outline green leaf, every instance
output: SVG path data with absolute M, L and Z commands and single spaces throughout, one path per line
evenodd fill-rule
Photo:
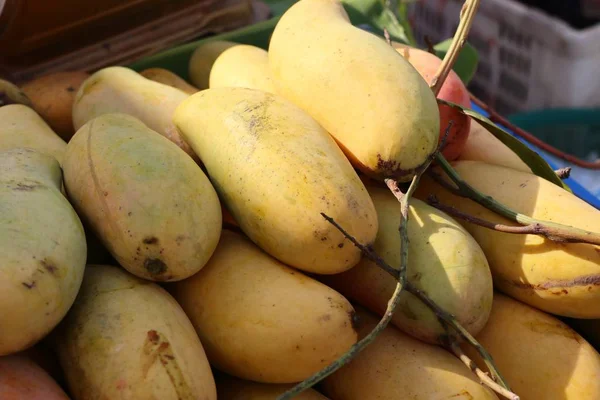
M 385 28 L 388 32 L 392 40 L 406 44 L 410 42 L 405 28 L 391 9 L 385 5 L 385 0 L 342 0 L 344 7 L 348 14 L 353 25 L 367 24 L 374 28 L 381 37 Z
M 476 72 L 479 59 L 478 52 L 473 46 L 466 42 L 461 51 L 453 67 L 453 69 L 458 75 L 464 83 L 467 86 Z M 437 56 L 443 59 L 449 49 L 452 39 L 448 39 L 433 46 Z
M 476 120 L 497 138 L 517 154 L 522 161 L 528 165 L 534 174 L 547 180 L 561 187 L 570 192 L 571 190 L 556 174 L 550 166 L 541 156 L 519 140 L 501 128 L 486 117 L 472 110 L 453 103 L 438 99 L 438 102 L 460 110 L 466 115 Z

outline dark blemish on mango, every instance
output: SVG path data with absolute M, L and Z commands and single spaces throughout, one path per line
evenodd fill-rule
M 75 92 L 75 88 L 71 86 L 68 86 L 66 89 L 66 91 L 71 93 L 74 92 Z
M 45 259 L 41 261 L 40 262 L 40 263 L 46 271 L 50 272 L 49 273 L 54 275 L 58 269 L 57 267 L 50 262 Z
M 36 282 L 34 281 L 30 282 L 32 283 L 22 282 L 22 285 L 26 287 L 27 289 L 31 289 L 35 287 L 36 286 Z
M 331 320 L 331 316 L 330 314 L 327 314 L 320 316 L 318 319 L 319 322 L 323 321 L 324 322 L 329 321 Z
M 343 248 L 344 247 L 344 243 L 340 243 L 336 246 L 339 248 Z
M 29 184 L 17 183 L 16 187 L 14 188 L 13 189 L 13 190 L 20 191 L 32 191 L 37 188 L 41 186 L 42 185 L 36 184 Z
M 151 330 L 147 332 L 147 340 L 154 344 L 157 344 L 159 340 L 159 337 L 156 331 L 155 330 Z
M 132 214 L 132 212 L 128 212 L 128 214 L 126 215 L 131 216 Z
M 167 266 L 162 260 L 158 259 L 149 258 L 145 260 L 144 264 L 144 268 L 152 275 L 160 275 L 166 272 L 167 270 Z
M 152 236 L 150 236 L 143 239 L 143 243 L 146 244 L 150 245 L 153 244 L 157 244 L 159 240 L 157 239 L 159 238 Z

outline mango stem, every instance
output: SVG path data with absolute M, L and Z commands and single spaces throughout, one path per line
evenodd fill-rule
M 397 300 L 402 288 L 416 297 L 432 310 L 442 324 L 447 330 L 451 329 L 476 349 L 484 361 L 492 375 L 491 379 L 506 390 L 510 390 L 507 384 L 495 365 L 492 357 L 487 351 L 455 318 L 440 307 L 424 292 L 416 287 L 409 280 L 404 280 L 403 286 L 400 282 L 402 278 L 399 270 L 392 267 L 384 260 L 370 246 L 366 246 L 358 242 L 353 236 L 348 233 L 336 222 L 332 218 L 322 214 L 328 221 L 332 224 L 349 240 L 362 251 L 363 255 L 373 262 L 382 269 L 398 280 L 396 290 L 389 303 L 383 318 L 370 334 L 354 346 L 360 345 L 362 341 L 370 340 L 365 346 L 371 342 L 381 331 L 384 327 L 378 330 L 382 323 L 388 324 L 397 305 L 393 300 Z M 401 230 L 402 248 L 407 249 L 406 243 L 408 239 L 406 230 L 402 225 L 406 226 L 406 221 L 403 214 L 403 222 L 401 226 Z M 410 187 L 406 194 L 400 195 L 394 188 L 392 192 L 402 199 L 406 199 L 411 193 Z M 408 250 L 401 252 L 401 265 L 407 263 L 403 259 L 408 256 Z M 354 354 L 345 362 L 349 362 L 356 354 Z M 333 364 L 342 360 L 349 352 Z M 306 386 L 302 390 L 306 389 L 311 386 Z M 394 184 L 388 183 L 393 188 Z M 448 340 L 456 340 L 449 337 Z M 298 385 L 303 386 L 304 382 Z M 295 389 L 294 387 L 288 394 Z M 310 385 L 318 383 L 317 381 Z M 402 203 L 400 208 L 403 209 Z M 300 393 L 295 391 L 294 394 Z
M 448 346 L 451 352 L 465 364 L 469 368 L 476 374 L 483 384 L 502 396 L 510 400 L 520 400 L 519 396 L 507 389 L 501 386 L 497 383 L 486 373 L 479 368 L 477 366 L 464 352 L 457 343 L 453 340 Z
M 405 289 L 408 292 L 412 294 L 432 310 L 441 322 L 443 326 L 452 328 L 456 332 L 471 345 L 475 348 L 482 358 L 492 375 L 492 379 L 507 390 L 511 390 L 508 385 L 500 373 L 495 364 L 492 357 L 482 345 L 457 321 L 455 317 L 448 313 L 440 307 L 423 291 L 414 286 L 411 282 L 406 282 Z M 454 340 L 450 338 L 447 340 Z
M 402 216 L 399 230 L 400 230 L 402 249 L 399 269 L 397 270 L 386 264 L 388 269 L 387 271 L 393 275 L 397 281 L 396 287 L 392 296 L 389 301 L 384 315 L 372 331 L 366 336 L 352 346 L 346 353 L 323 369 L 309 377 L 278 397 L 277 400 L 287 400 L 312 387 L 351 361 L 367 346 L 374 341 L 379 334 L 387 327 L 400 302 L 400 295 L 404 287 L 406 280 L 406 268 L 408 260 L 408 237 L 407 228 L 409 199 L 416 189 L 418 182 L 424 170 L 414 176 L 409 188 L 402 198 L 401 203 Z M 324 218 L 335 226 L 341 233 L 364 253 L 383 262 L 381 258 L 375 254 L 374 250 L 367 247 L 361 244 L 330 217 L 323 213 L 320 213 Z
M 445 80 L 452 69 L 465 43 L 473 21 L 479 6 L 479 0 L 466 0 L 461 10 L 460 21 L 450 46 L 435 75 L 430 83 L 430 86 L 436 98 Z
M 570 226 L 543 220 L 536 219 L 517 212 L 502 204 L 492 198 L 480 192 L 463 180 L 446 159 L 439 152 L 436 157 L 438 163 L 447 175 L 456 186 L 453 192 L 462 197 L 468 198 L 480 204 L 486 208 L 512 221 L 514 221 L 528 228 L 520 232 L 497 229 L 508 233 L 536 234 L 556 242 L 583 243 L 596 245 L 600 245 L 600 233 L 592 232 Z M 489 227 L 492 223 L 484 221 L 480 225 Z M 474 217 L 468 216 L 473 220 L 468 222 L 478 223 L 483 221 L 475 221 Z M 514 230 L 514 226 L 510 229 Z

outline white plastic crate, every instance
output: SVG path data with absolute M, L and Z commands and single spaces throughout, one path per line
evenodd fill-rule
M 477 96 L 505 116 L 515 112 L 558 107 L 580 108 L 600 106 L 600 24 L 584 30 L 576 30 L 561 20 L 512 0 L 481 0 L 479 9 L 472 26 L 468 40 L 479 52 L 480 61 L 478 69 L 469 89 Z M 409 17 L 416 37 L 421 45 L 425 45 L 424 36 L 428 36 L 434 43 L 452 37 L 457 27 L 463 0 L 416 0 L 409 6 Z

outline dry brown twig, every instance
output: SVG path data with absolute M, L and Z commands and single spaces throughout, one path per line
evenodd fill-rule
M 430 195 L 427 200 L 427 203 L 440 210 L 454 217 L 489 229 L 511 234 L 532 234 L 542 236 L 550 240 L 565 243 L 581 243 L 580 237 L 556 232 L 551 228 L 539 223 L 535 223 L 527 225 L 514 226 L 496 223 L 479 218 L 463 212 L 451 206 L 440 203 L 435 195 Z
M 498 202 L 491 197 L 480 192 L 464 181 L 445 158 L 439 153 L 437 157 L 438 164 L 455 185 L 452 189 L 453 193 L 459 196 L 471 199 L 488 209 L 510 220 L 518 223 L 523 226 L 528 227 L 522 232 L 513 232 L 516 233 L 527 233 L 536 234 L 556 242 L 581 243 L 600 245 L 600 233 L 588 231 L 570 226 L 549 221 L 539 220 L 517 212 Z M 438 182 L 444 181 L 444 177 L 434 175 L 434 179 L 439 179 Z
M 456 342 L 453 342 L 448 345 L 451 352 L 458 358 L 473 372 L 474 372 L 481 381 L 483 385 L 485 385 L 504 397 L 510 400 L 520 400 L 519 396 L 515 394 L 501 386 L 496 382 L 486 373 L 479 368 L 477 366 L 464 352 Z

